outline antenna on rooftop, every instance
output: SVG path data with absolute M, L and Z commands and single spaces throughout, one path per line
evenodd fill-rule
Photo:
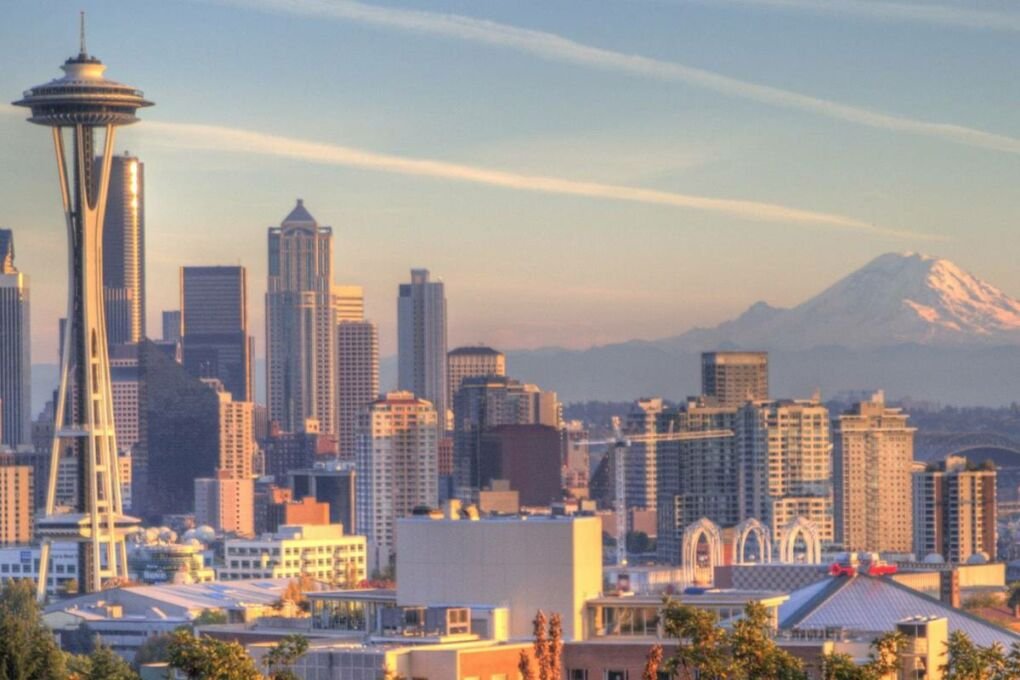
M 80 55 L 87 55 L 86 44 L 85 15 L 85 11 L 81 9 L 80 14 Z

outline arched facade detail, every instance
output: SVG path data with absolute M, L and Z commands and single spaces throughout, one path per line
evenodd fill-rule
M 694 584 L 697 568 L 697 556 L 698 546 L 702 537 L 707 541 L 709 555 L 709 568 L 714 581 L 714 568 L 723 564 L 723 546 L 722 533 L 720 527 L 706 518 L 702 518 L 686 527 L 683 534 L 682 545 L 682 573 L 684 582 L 689 585 Z
M 760 552 L 760 563 L 770 563 L 772 559 L 772 546 L 771 533 L 766 525 L 754 518 L 750 518 L 735 526 L 732 541 L 732 559 L 734 564 L 749 564 L 745 559 L 746 544 L 749 537 L 753 534 L 757 536 Z
M 817 527 L 814 523 L 802 516 L 798 516 L 792 520 L 780 530 L 779 555 L 779 560 L 784 563 L 791 564 L 795 563 L 794 548 L 798 537 L 803 537 L 806 547 L 805 563 L 810 564 L 821 564 L 821 541 Z

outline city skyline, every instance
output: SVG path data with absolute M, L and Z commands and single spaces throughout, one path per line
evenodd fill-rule
M 182 265 L 240 264 L 249 268 L 256 300 L 266 276 L 256 234 L 281 219 L 294 196 L 305 196 L 320 221 L 336 228 L 335 279 L 363 283 L 368 316 L 379 321 L 381 356 L 396 353 L 396 323 L 392 289 L 409 267 L 428 267 L 449 284 L 451 346 L 483 342 L 505 349 L 546 345 L 586 346 L 636 337 L 660 338 L 731 317 L 757 299 L 788 306 L 884 251 L 915 249 L 949 256 L 1008 291 L 1020 291 L 1007 249 L 990 245 L 1009 236 L 1009 215 L 1015 212 L 1015 125 L 997 66 L 1010 54 L 1011 21 L 972 9 L 934 22 L 920 13 L 889 18 L 856 11 L 833 13 L 755 3 L 628 3 L 580 16 L 573 6 L 445 6 L 432 12 L 339 2 L 323 15 L 307 16 L 311 3 L 227 3 L 139 4 L 138 17 L 90 3 L 92 43 L 116 66 L 112 77 L 129 81 L 141 74 L 167 104 L 146 128 L 126 133 L 116 152 L 136 154 L 147 163 L 148 327 L 157 329 L 160 311 L 174 308 L 173 273 Z M 10 210 L 0 221 L 18 234 L 22 267 L 34 280 L 33 357 L 42 364 L 55 355 L 62 282 L 38 277 L 62 235 L 40 140 L 11 133 L 23 116 L 0 108 L 1 151 L 24 160 L 16 171 L 5 167 L 0 195 Z M 38 26 L 38 35 L 15 35 L 0 50 L 15 66 L 0 79 L 12 98 L 43 75 L 44 55 L 68 52 L 74 40 L 74 5 L 64 13 L 16 2 L 3 11 L 16 24 Z M 795 213 L 780 212 L 780 222 L 749 220 L 745 214 L 607 197 L 602 188 L 527 185 L 535 176 L 688 196 L 748 200 L 820 214 L 825 218 L 794 225 Z M 655 72 L 664 64 L 688 65 L 742 81 L 725 92 L 682 71 Z M 258 37 L 282 27 L 306 39 L 307 53 L 299 56 Z M 230 82 L 245 103 L 244 113 L 209 104 L 216 82 Z M 195 48 L 159 36 L 151 26 L 196 22 Z M 723 291 L 704 283 L 714 262 L 741 270 L 743 281 Z M 202 58 L 209 49 L 218 66 L 182 79 L 158 53 L 191 64 Z M 443 17 L 467 14 L 496 23 L 452 34 Z M 296 112 L 285 127 L 280 104 L 310 92 L 316 105 Z M 206 18 L 245 27 L 214 44 Z M 787 95 L 765 102 L 752 85 L 780 87 Z M 213 130 L 198 125 L 237 131 L 224 145 L 210 146 Z M 796 57 L 810 39 L 816 63 L 799 67 Z M 654 60 L 639 69 L 621 63 L 621 53 Z M 528 87 L 536 102 L 506 97 L 516 86 Z M 253 304 L 251 323 L 261 337 L 263 309 Z M 506 45 L 493 39 L 500 25 L 539 33 L 507 31 Z M 448 163 L 430 175 L 412 160 Z M 811 96 L 811 108 L 798 107 L 789 93 Z M 948 122 L 961 128 L 926 129 L 924 122 Z M 463 169 L 493 171 L 497 176 L 463 176 Z M 758 31 L 751 42 L 743 24 L 751 17 Z M 923 58 L 893 44 L 920 46 Z M 576 46 L 601 49 L 599 60 Z M 239 173 L 226 172 L 240 161 L 249 166 Z M 867 118 L 868 111 L 897 119 Z

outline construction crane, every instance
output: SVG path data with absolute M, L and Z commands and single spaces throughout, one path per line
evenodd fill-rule
M 679 432 L 673 431 L 674 423 L 670 422 L 668 431 L 661 433 L 648 433 L 626 434 L 622 431 L 620 416 L 612 416 L 613 439 L 603 440 L 587 440 L 576 443 L 592 446 L 608 445 L 613 448 L 614 478 L 614 497 L 613 510 L 616 522 L 616 563 L 623 568 L 628 564 L 626 543 L 627 529 L 626 480 L 626 468 L 625 461 L 626 453 L 633 444 L 654 444 L 668 442 L 688 441 L 734 435 L 731 430 L 714 430 Z

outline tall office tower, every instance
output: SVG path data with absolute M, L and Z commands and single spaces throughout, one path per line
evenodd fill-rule
M 625 500 L 627 508 L 657 509 L 657 451 L 660 444 L 653 441 L 643 442 L 637 441 L 624 449 L 624 457 Z M 664 409 L 662 397 L 638 399 L 633 405 L 626 419 L 625 430 L 627 435 L 653 436 L 659 433 L 658 428 Z M 619 461 L 612 460 L 613 470 Z M 613 447 L 611 455 L 620 450 Z
M 142 420 L 142 382 L 139 361 L 139 352 L 140 344 L 125 344 L 112 347 L 110 353 L 111 388 L 115 429 L 119 455 L 131 452 L 140 439 Z
M 870 400 L 858 403 L 849 411 L 838 417 L 834 434 L 833 476 L 835 511 L 835 540 L 847 550 L 858 551 L 907 553 L 913 550 L 913 529 L 912 476 L 914 429 L 907 425 L 908 416 L 899 409 L 886 407 L 883 392 L 877 392 Z
M 480 346 L 468 346 L 456 348 L 448 352 L 447 357 L 448 390 L 447 403 L 452 408 L 454 397 L 465 377 L 485 377 L 490 375 L 501 376 L 506 376 L 506 367 L 505 354 L 489 347 Z
M 83 23 L 80 53 L 63 63 L 64 76 L 26 91 L 15 105 L 31 108 L 30 122 L 52 128 L 69 241 L 69 256 L 67 324 L 61 367 L 45 516 L 36 523 L 43 541 L 40 558 L 38 597 L 45 597 L 51 540 L 79 542 L 78 572 L 84 593 L 100 591 L 106 579 L 127 579 L 128 573 L 124 536 L 138 521 L 123 515 L 119 484 L 116 479 L 116 450 L 104 315 L 103 218 L 106 211 L 116 127 L 137 122 L 136 109 L 151 105 L 137 89 L 104 78 L 105 65 L 86 51 Z M 54 477 L 64 450 L 74 451 L 79 460 L 80 494 L 72 513 L 55 514 Z
M 111 159 L 106 208 L 102 233 L 103 267 L 103 284 L 106 307 L 107 340 L 110 346 L 126 343 L 136 343 L 146 336 L 145 319 L 145 253 L 144 164 L 126 152 Z M 102 164 L 103 158 L 96 158 L 96 168 Z
M 335 313 L 332 278 L 332 227 L 318 225 L 299 198 L 297 204 L 279 227 L 270 227 L 268 231 L 268 287 L 266 297 L 268 403 L 270 417 L 284 432 L 301 432 L 309 428 L 309 421 L 317 421 L 318 432 L 336 435 L 335 382 Z
M 972 464 L 964 456 L 949 456 L 945 460 L 930 464 L 922 471 L 913 473 L 914 517 L 914 552 L 919 560 L 937 552 L 949 563 L 958 564 L 966 563 L 973 555 L 980 554 L 995 560 L 997 544 L 997 527 L 996 470 L 993 464 Z
M 364 319 L 364 295 L 362 286 L 352 285 L 334 285 L 333 290 L 333 305 L 337 323 L 344 321 L 360 321 Z
M 666 563 L 679 564 L 681 560 L 681 542 L 684 529 L 703 516 L 722 527 L 734 526 L 744 519 L 740 514 L 739 457 L 735 432 L 738 408 L 720 406 L 713 401 L 702 398 L 690 400 L 676 412 L 664 411 L 658 430 L 667 432 L 671 423 L 674 432 L 685 436 L 683 440 L 658 442 L 657 449 L 657 548 L 659 559 Z
M 162 339 L 165 341 L 181 341 L 181 310 L 164 310 L 162 313 Z
M 32 443 L 31 410 L 30 304 L 28 278 L 15 268 L 13 234 L 11 230 L 0 229 L 0 443 L 12 448 Z
M 18 464 L 13 453 L 0 453 L 0 520 L 0 545 L 26 545 L 32 542 L 34 510 L 33 471 L 31 466 Z
M 702 357 L 702 395 L 716 399 L 721 406 L 739 406 L 748 401 L 769 400 L 768 369 L 768 356 L 766 352 L 703 352 Z
M 488 429 L 481 435 L 479 451 L 479 475 L 482 488 L 490 487 L 498 480 L 508 480 L 511 489 L 519 492 L 519 503 L 528 506 L 547 506 L 556 501 L 562 500 L 561 467 L 560 463 L 561 447 L 560 434 L 557 429 L 546 425 L 503 425 Z
M 740 518 L 758 518 L 769 527 L 773 536 L 778 536 L 779 529 L 800 515 L 816 525 L 822 542 L 830 542 L 834 540 L 833 497 L 831 471 L 832 450 L 828 409 L 817 400 L 786 400 L 745 404 L 738 414 L 738 447 L 742 459 L 739 466 L 740 502 Z
M 368 539 L 370 568 L 381 569 L 389 565 L 395 545 L 395 520 L 412 514 L 416 507 L 435 508 L 438 502 L 437 439 L 438 435 L 436 410 L 431 403 L 408 392 L 399 391 L 389 393 L 375 401 L 362 412 L 359 427 L 356 460 L 356 503 L 358 528 Z
M 353 459 L 355 453 L 358 415 L 365 407 L 379 396 L 379 378 L 378 333 L 375 323 L 368 321 L 342 320 L 337 325 L 337 416 L 339 452 L 341 457 Z
M 535 385 L 521 383 L 508 377 L 491 375 L 487 376 L 468 377 L 463 380 L 454 400 L 454 416 L 453 441 L 455 494 L 463 499 L 470 499 L 482 486 L 479 474 L 478 459 L 482 434 L 490 428 L 502 425 L 546 425 L 557 429 L 560 424 L 560 408 L 554 392 L 543 392 Z
M 194 509 L 194 478 L 213 477 L 219 464 L 219 400 L 216 393 L 198 379 L 193 377 L 158 345 L 149 340 L 139 345 L 140 397 L 140 425 L 139 440 L 132 450 L 132 512 L 153 522 L 162 522 L 162 516 L 189 513 Z
M 437 425 L 441 431 L 445 431 L 447 415 L 447 324 L 446 301 L 443 283 L 430 281 L 429 271 L 425 269 L 412 269 L 411 282 L 399 285 L 398 312 L 398 386 L 400 390 L 413 392 L 416 396 L 432 403 L 438 415 Z
M 181 314 L 181 337 L 185 370 L 198 378 L 218 378 L 235 401 L 248 402 L 254 401 L 252 344 L 247 325 L 247 292 L 246 269 L 241 266 L 203 266 L 199 267 L 181 267 L 180 272 Z

